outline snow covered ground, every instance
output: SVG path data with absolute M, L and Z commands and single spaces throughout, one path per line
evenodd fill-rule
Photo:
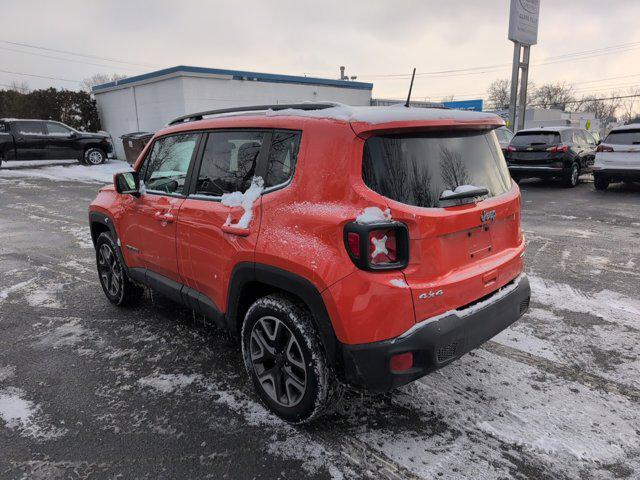
M 58 181 L 74 181 L 92 183 L 111 183 L 113 180 L 113 174 L 131 170 L 131 166 L 126 162 L 118 160 L 108 160 L 105 164 L 94 166 L 90 166 L 81 164 L 74 160 L 68 161 L 26 161 L 4 162 L 0 170 L 0 179 L 44 179 Z
M 245 376 L 236 340 L 200 325 L 191 313 L 155 295 L 133 310 L 112 308 L 104 299 L 96 277 L 90 240 L 86 235 L 86 204 L 95 193 L 98 178 L 67 176 L 76 165 L 19 168 L 9 177 L 0 169 L 0 191 L 4 204 L 0 214 L 0 452 L 0 471 L 12 478 L 61 478 L 77 472 L 89 477 L 121 477 L 261 478 L 562 479 L 640 478 L 640 300 L 637 293 L 640 246 L 636 208 L 640 188 L 625 185 L 597 194 L 589 183 L 570 190 L 523 183 L 524 227 L 528 239 L 527 268 L 532 287 L 532 309 L 513 326 L 461 360 L 388 396 L 372 396 L 349 392 L 335 413 L 310 426 L 292 427 L 269 414 L 256 399 Z M 36 176 L 31 170 L 46 171 L 48 176 Z

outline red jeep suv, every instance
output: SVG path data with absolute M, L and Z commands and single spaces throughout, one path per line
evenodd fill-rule
M 183 304 L 239 337 L 244 361 L 258 396 L 270 410 L 291 423 L 307 422 L 324 411 L 338 398 L 344 384 L 381 393 L 406 384 L 450 363 L 515 322 L 529 307 L 530 287 L 523 271 L 524 238 L 520 228 L 520 192 L 510 176 L 493 129 L 504 125 L 496 115 L 451 110 L 395 107 L 350 107 L 326 102 L 225 109 L 179 117 L 153 136 L 132 171 L 116 174 L 113 185 L 102 188 L 90 207 L 89 218 L 100 280 L 107 298 L 116 305 L 129 305 L 140 299 L 144 285 Z

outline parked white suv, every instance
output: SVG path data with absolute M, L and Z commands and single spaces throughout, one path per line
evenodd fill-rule
M 594 167 L 594 185 L 597 190 L 605 190 L 611 182 L 628 181 L 640 181 L 640 123 L 635 123 L 614 128 L 597 148 Z

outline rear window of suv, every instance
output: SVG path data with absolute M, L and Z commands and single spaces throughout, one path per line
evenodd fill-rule
M 445 190 L 454 190 L 458 186 L 472 185 L 478 187 L 485 187 L 489 192 L 488 197 L 501 195 L 510 189 L 511 181 L 507 167 L 493 131 L 449 131 L 415 134 L 389 135 L 370 137 L 365 143 L 363 161 L 363 180 L 368 187 L 386 197 L 407 204 L 422 207 L 440 207 L 440 197 Z
M 511 145 L 518 146 L 527 146 L 539 144 L 542 145 L 551 145 L 561 143 L 560 134 L 557 132 L 547 132 L 528 132 L 516 133 L 511 141 Z
M 603 143 L 612 144 L 629 145 L 640 144 L 640 129 L 624 129 L 626 130 L 611 131 Z

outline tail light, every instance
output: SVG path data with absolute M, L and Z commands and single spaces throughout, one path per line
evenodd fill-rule
M 390 371 L 397 373 L 404 372 L 410 370 L 413 366 L 414 360 L 412 351 L 394 355 L 390 358 Z
M 561 153 L 566 152 L 569 150 L 569 146 L 565 145 L 556 145 L 558 146 L 553 146 L 546 149 L 547 152 L 554 153 Z
M 606 145 L 601 144 L 597 146 L 596 151 L 597 152 L 612 152 L 614 151 L 613 147 Z
M 507 147 L 507 151 L 512 152 L 516 151 L 516 148 L 513 146 L 510 145 Z
M 388 222 L 368 224 L 361 224 L 353 222 L 345 225 L 344 241 L 348 254 L 355 265 L 364 270 L 388 270 L 405 268 L 408 264 L 409 252 L 408 231 L 405 224 L 398 222 Z

